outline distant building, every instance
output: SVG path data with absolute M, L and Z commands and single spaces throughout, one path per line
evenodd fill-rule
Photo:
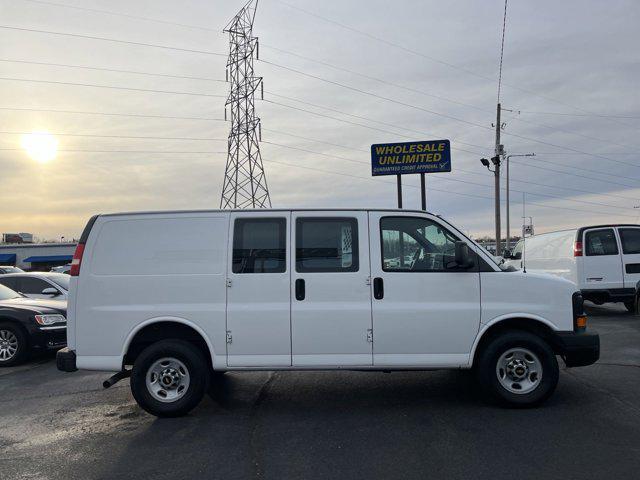
M 19 267 L 27 271 L 49 271 L 51 267 L 64 265 L 71 262 L 76 245 L 76 243 L 49 243 L 43 244 L 13 243 L 15 244 L 0 245 L 0 265 L 10 265 Z
M 33 243 L 33 234 L 24 232 L 19 233 L 6 233 L 2 234 L 2 243 L 12 244 Z

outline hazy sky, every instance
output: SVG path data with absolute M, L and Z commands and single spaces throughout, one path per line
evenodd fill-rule
M 0 26 L 0 46 L 0 232 L 26 231 L 47 238 L 78 236 L 89 215 L 101 212 L 219 207 L 229 123 L 222 121 L 228 84 L 224 83 L 226 57 L 205 52 L 227 54 L 228 38 L 221 30 L 244 2 L 199 0 L 0 0 Z M 255 73 L 264 77 L 266 101 L 256 103 L 263 126 L 263 155 L 273 206 L 395 207 L 395 177 L 370 178 L 369 148 L 372 143 L 451 138 L 453 172 L 428 176 L 428 210 L 444 215 L 475 236 L 493 231 L 493 176 L 478 162 L 481 156 L 492 156 L 503 1 L 364 1 L 260 0 L 254 28 L 262 43 Z M 640 122 L 640 6 L 637 1 L 509 1 L 503 73 L 502 106 L 522 113 L 504 112 L 503 142 L 508 153 L 536 152 L 536 158 L 515 158 L 512 164 L 512 233 L 519 232 L 523 191 L 527 192 L 527 215 L 532 215 L 538 232 L 593 223 L 638 221 L 640 212 Z M 59 156 L 46 164 L 37 163 L 22 150 L 20 133 L 45 130 L 57 135 Z M 185 51 L 20 30 L 16 28 L 85 35 L 192 50 Z M 418 177 L 405 177 L 405 206 L 419 207 Z M 389 101 L 290 71 L 282 66 L 395 100 Z M 160 74 L 146 75 L 26 63 L 22 62 L 72 65 Z M 181 117 L 177 119 L 53 112 L 43 110 Z M 163 93 L 49 83 L 42 81 L 100 85 L 169 92 Z M 61 5 L 106 11 L 118 15 L 68 8 Z M 283 103 L 326 116 L 304 112 L 276 104 Z M 309 153 L 276 145 L 285 145 L 325 154 Z

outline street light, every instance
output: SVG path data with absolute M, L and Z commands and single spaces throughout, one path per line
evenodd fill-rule
M 530 153 L 526 154 L 514 154 L 506 156 L 506 249 L 510 250 L 510 200 L 509 167 L 509 159 L 512 157 L 531 157 L 535 156 L 535 153 Z

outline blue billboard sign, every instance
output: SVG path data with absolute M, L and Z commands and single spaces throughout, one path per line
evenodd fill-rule
M 451 165 L 450 144 L 449 140 L 430 140 L 425 141 L 379 144 L 371 144 L 372 176 L 451 172 Z

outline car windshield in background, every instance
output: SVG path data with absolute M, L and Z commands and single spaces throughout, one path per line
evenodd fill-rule
M 60 273 L 52 273 L 48 275 L 47 274 L 47 278 L 61 287 L 65 290 L 69 291 L 69 282 L 70 276 L 66 274 Z
M 9 273 L 21 273 L 24 271 L 19 268 L 15 267 L 1 267 L 3 272 L 8 274 Z
M 4 286 L 5 285 L 0 285 L 0 301 L 5 300 L 22 297 L 19 293 L 14 291 L 9 288 Z

